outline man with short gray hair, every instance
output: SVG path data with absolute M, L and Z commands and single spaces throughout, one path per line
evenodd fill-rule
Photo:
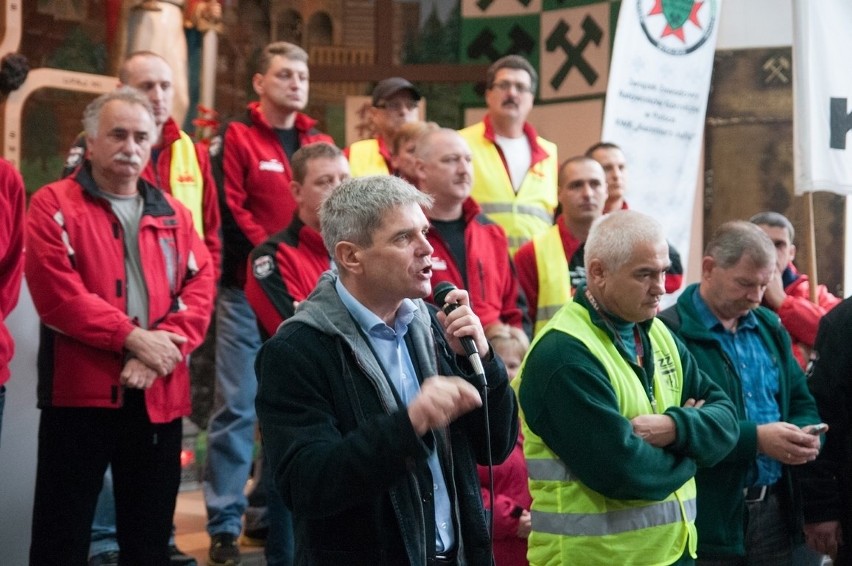
M 524 448 L 533 503 L 528 557 L 531 564 L 691 564 L 696 555 L 696 490 L 693 478 L 698 468 L 712 466 L 724 458 L 736 441 L 738 429 L 733 407 L 722 390 L 700 371 L 693 357 L 655 316 L 664 290 L 665 272 L 669 265 L 668 249 L 661 226 L 651 217 L 632 211 L 618 211 L 595 221 L 585 244 L 586 281 L 564 307 L 538 332 L 516 380 L 523 417 Z
M 278 490 L 293 513 L 296 564 L 372 564 L 456 566 L 491 566 L 492 559 L 475 463 L 502 462 L 514 447 L 517 434 L 517 409 L 503 362 L 493 354 L 465 291 L 456 289 L 447 293 L 447 302 L 457 308 L 433 315 L 422 299 L 431 293 L 431 246 L 426 237 L 430 225 L 421 207 L 428 206 L 432 199 L 397 177 L 377 176 L 347 180 L 323 203 L 320 214 L 322 237 L 338 271 L 325 273 L 312 294 L 261 349 L 256 364 L 259 383 L 256 403 L 266 450 Z M 461 346 L 461 337 L 470 337 L 477 346 L 488 386 L 484 390 Z M 481 407 L 487 394 L 488 419 Z
M 793 352 L 802 369 L 806 368 L 814 345 L 821 318 L 830 310 L 840 303 L 841 299 L 831 294 L 823 284 L 817 287 L 817 303 L 810 301 L 810 283 L 807 276 L 799 273 L 794 264 L 796 249 L 794 242 L 795 230 L 790 220 L 778 212 L 766 211 L 752 216 L 749 221 L 761 228 L 773 242 L 777 256 L 776 273 L 767 286 L 762 304 L 777 313 L 785 329 L 789 332 L 792 339 Z
M 777 257 L 773 243 L 760 228 L 746 221 L 734 221 L 720 225 L 707 245 L 703 259 L 701 282 L 687 287 L 674 306 L 661 313 L 661 317 L 681 338 L 709 376 L 724 389 L 735 405 L 740 431 L 736 447 L 724 461 L 697 474 L 698 498 L 699 564 L 714 565 L 743 564 L 790 565 L 793 536 L 800 527 L 795 520 L 802 515 L 793 494 L 792 467 L 814 460 L 819 452 L 820 437 L 809 432 L 808 426 L 819 423 L 819 416 L 802 371 L 792 354 L 789 337 L 775 314 L 760 305 L 765 290 L 774 275 Z
M 71 177 L 44 186 L 32 197 L 27 218 L 26 279 L 41 322 L 38 399 L 41 412 L 30 560 L 31 565 L 86 564 L 93 514 L 107 465 L 112 465 L 121 562 L 128 564 L 169 564 L 168 542 L 179 484 L 182 418 L 191 412 L 187 361 L 190 352 L 201 343 L 209 323 L 215 291 L 215 269 L 209 253 L 195 229 L 191 211 L 168 194 L 141 178 L 158 131 L 149 101 L 138 90 L 125 86 L 92 101 L 83 115 L 89 156 Z

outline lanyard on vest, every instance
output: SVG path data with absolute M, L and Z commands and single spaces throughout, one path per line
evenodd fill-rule
M 199 236 L 204 237 L 203 214 L 203 192 L 204 180 L 200 168 L 192 139 L 184 132 L 180 130 L 180 138 L 171 144 L 171 155 L 169 185 L 171 194 L 192 212 L 193 224 Z
M 608 329 L 613 335 L 615 340 L 621 345 L 622 356 L 630 363 L 634 363 L 634 360 L 629 359 L 627 355 L 628 351 L 622 339 L 620 334 L 612 322 L 599 306 L 587 286 L 585 290 L 585 295 L 588 301 Z M 633 328 L 633 334 L 637 360 L 635 360 L 644 374 L 644 349 L 638 327 L 638 324 L 634 323 Z M 645 388 L 654 413 L 657 413 L 657 403 L 653 388 L 653 379 L 651 380 L 643 380 L 643 385 Z

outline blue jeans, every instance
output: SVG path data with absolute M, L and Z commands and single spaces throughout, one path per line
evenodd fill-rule
M 241 530 L 241 519 L 247 504 L 243 489 L 250 474 L 254 444 L 254 432 L 256 417 L 254 404 L 257 390 L 254 363 L 257 352 L 261 344 L 256 318 L 241 289 L 222 287 L 219 292 L 216 313 L 217 330 L 215 363 L 216 373 L 216 412 L 212 415 L 208 427 L 204 494 L 208 517 L 207 530 L 210 535 L 228 533 L 238 536 Z
M 261 481 L 265 484 L 267 499 L 267 512 L 266 517 L 268 525 L 268 533 L 265 548 L 265 556 L 268 566 L 292 566 L 294 558 L 294 538 L 292 518 L 291 513 L 284 503 L 283 499 L 278 493 L 274 485 L 273 473 L 264 454 L 262 461 Z
M 104 475 L 102 488 L 98 497 L 91 529 L 91 538 L 89 550 L 89 558 L 106 552 L 119 550 L 116 535 L 115 501 L 113 491 L 112 469 L 110 465 Z

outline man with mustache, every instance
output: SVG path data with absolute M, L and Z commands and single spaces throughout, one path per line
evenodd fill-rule
M 558 196 L 560 212 L 553 227 L 522 246 L 515 255 L 519 281 L 529 303 L 529 316 L 534 322 L 536 334 L 547 322 L 573 295 L 575 289 L 586 282 L 583 247 L 593 222 L 602 215 L 607 193 L 607 186 L 601 166 L 593 159 L 581 155 L 567 159 L 560 167 Z M 563 261 L 568 269 L 563 268 Z
M 190 136 L 179 128 L 172 116 L 175 88 L 173 72 L 168 63 L 159 55 L 145 50 L 129 54 L 119 70 L 119 78 L 122 84 L 138 89 L 147 97 L 153 109 L 157 135 L 152 144 L 152 156 L 142 172 L 142 177 L 159 188 L 169 193 L 191 210 L 195 227 L 207 247 L 217 274 L 220 268 L 221 242 L 219 234 L 221 221 L 216 187 L 211 170 L 208 151 L 206 145 L 194 143 Z M 115 517 L 111 475 L 108 470 L 93 524 L 89 566 L 111 566 L 118 563 L 118 544 L 115 537 Z M 63 177 L 70 175 L 82 162 L 86 149 L 86 138 L 82 134 L 75 142 L 68 155 L 63 172 Z M 212 329 L 202 346 L 194 352 L 191 365 L 191 373 L 207 367 L 203 358 L 212 358 Z M 181 552 L 171 539 L 171 565 L 193 566 L 196 562 L 193 558 Z
M 461 135 L 468 143 L 474 157 L 475 181 L 472 194 L 487 216 L 503 227 L 507 234 L 512 255 L 523 244 L 552 225 L 553 212 L 557 204 L 557 146 L 538 136 L 533 126 L 526 121 L 532 107 L 537 86 L 538 74 L 529 62 L 517 55 L 509 55 L 495 61 L 487 70 L 485 99 L 488 109 L 483 121 L 461 130 Z
M 338 271 L 324 273 L 313 293 L 260 350 L 256 365 L 258 380 L 257 411 L 276 488 L 292 511 L 294 521 L 296 564 L 331 565 L 491 566 L 492 559 L 475 463 L 502 462 L 514 447 L 517 432 L 517 409 L 503 362 L 492 353 L 480 321 L 471 309 L 467 292 L 457 289 L 448 293 L 447 302 L 458 307 L 436 315 L 422 299 L 431 294 L 429 223 L 423 211 L 432 199 L 401 179 L 384 175 L 347 180 L 333 191 L 320 210 L 321 235 Z M 479 382 L 460 342 L 464 336 L 475 342 L 488 386 L 481 394 L 473 384 Z M 487 420 L 482 404 L 487 394 Z
M 515 380 L 522 411 L 525 454 L 532 497 L 532 530 L 528 545 L 529 564 L 691 564 L 702 533 L 695 528 L 696 469 L 720 462 L 736 441 L 738 429 L 733 406 L 719 386 L 702 373 L 693 357 L 655 316 L 664 291 L 663 283 L 669 259 L 662 228 L 653 218 L 633 211 L 620 211 L 596 220 L 585 243 L 586 283 L 579 286 L 576 294 L 538 333 Z
M 466 141 L 455 131 L 448 128 L 425 133 L 418 139 L 416 148 L 418 187 L 434 199 L 432 207 L 425 211 L 430 223 L 428 239 L 434 249 L 432 255 L 432 285 L 447 281 L 469 292 L 471 306 L 479 317 L 484 327 L 497 323 L 508 324 L 529 331 L 528 321 L 525 317 L 526 303 L 521 293 L 508 250 L 508 245 L 504 231 L 481 214 L 481 209 L 470 196 L 473 179 L 472 157 Z
M 158 133 L 149 101 L 135 89 L 124 86 L 89 103 L 83 116 L 89 156 L 70 177 L 43 187 L 32 197 L 27 218 L 26 279 L 42 323 L 39 359 L 38 403 L 41 411 L 30 565 L 86 564 L 94 509 L 107 465 L 113 469 L 119 547 L 123 564 L 169 564 L 168 544 L 179 483 L 182 418 L 191 412 L 187 357 L 201 343 L 210 319 L 215 288 L 215 271 L 209 252 L 198 235 L 189 208 L 140 177 Z
M 802 371 L 791 352 L 790 338 L 775 313 L 759 305 L 776 269 L 776 253 L 772 241 L 757 225 L 742 221 L 724 223 L 714 233 L 705 250 L 700 283 L 688 286 L 675 304 L 659 315 L 686 345 L 704 371 L 728 394 L 736 409 L 740 432 L 737 444 L 724 461 L 697 473 L 698 500 L 699 564 L 711 566 L 745 564 L 791 564 L 793 536 L 801 529 L 801 498 L 794 495 L 793 468 L 815 459 L 820 449 L 820 436 L 809 433 L 808 427 L 821 421 Z
M 173 104 L 175 92 L 173 72 L 163 57 L 152 52 L 141 51 L 129 54 L 119 70 L 119 79 L 122 84 L 138 89 L 147 97 L 153 109 L 157 135 L 152 142 L 152 156 L 142 173 L 142 177 L 173 196 L 192 211 L 195 225 L 210 253 L 217 273 L 220 267 L 221 252 L 220 227 L 221 223 L 218 199 L 207 147 L 202 144 L 195 144 L 189 135 L 181 130 L 172 116 Z M 86 135 L 81 135 L 75 142 L 68 154 L 62 174 L 63 178 L 69 175 L 82 163 L 86 150 Z

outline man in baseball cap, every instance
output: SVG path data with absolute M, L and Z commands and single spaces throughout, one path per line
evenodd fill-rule
M 352 143 L 345 153 L 350 163 L 352 177 L 381 174 L 396 174 L 391 162 L 391 142 L 397 130 L 404 124 L 420 120 L 418 104 L 422 95 L 412 83 L 402 77 L 392 77 L 380 81 L 372 92 L 372 105 L 368 112 L 376 137 Z

